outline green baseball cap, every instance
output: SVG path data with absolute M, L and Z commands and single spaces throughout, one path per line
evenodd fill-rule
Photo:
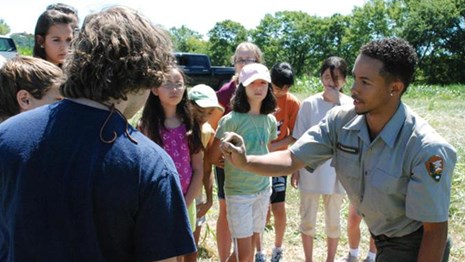
M 191 88 L 188 93 L 188 99 L 195 102 L 197 105 L 203 108 L 217 108 L 224 112 L 224 108 L 219 104 L 215 91 L 209 86 L 204 84 L 200 84 Z

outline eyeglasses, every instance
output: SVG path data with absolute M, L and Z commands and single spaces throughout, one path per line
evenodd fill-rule
M 175 82 L 177 83 L 171 82 L 165 82 L 160 86 L 167 89 L 183 89 L 185 87 L 183 82 Z
M 235 64 L 248 64 L 257 62 L 257 60 L 253 58 L 250 58 L 246 59 L 239 59 L 235 61 Z

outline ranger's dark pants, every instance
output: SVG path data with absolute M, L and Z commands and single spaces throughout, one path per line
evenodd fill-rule
M 393 261 L 398 262 L 412 262 L 417 261 L 419 250 L 421 244 L 423 233 L 423 227 L 420 227 L 417 231 L 401 237 L 388 237 L 384 235 L 376 236 L 372 234 L 377 248 L 376 262 L 389 262 Z M 447 240 L 445 252 L 444 253 L 443 262 L 447 262 L 449 257 L 451 242 L 449 237 Z

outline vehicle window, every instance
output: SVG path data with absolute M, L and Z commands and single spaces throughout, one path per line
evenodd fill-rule
M 8 38 L 0 38 L 0 51 L 5 51 L 7 52 L 12 51 L 16 51 L 16 48 L 12 39 Z
M 189 59 L 188 63 L 190 67 L 205 67 L 206 63 L 205 61 L 205 57 L 203 56 L 190 56 Z
M 192 68 L 198 67 L 199 68 L 204 68 L 208 64 L 206 56 L 192 55 L 184 55 L 180 56 L 176 56 L 177 64 L 181 66 L 186 66 Z
M 16 56 L 17 54 L 17 50 L 14 42 L 11 38 L 7 37 L 0 37 L 0 55 L 1 55 L 7 59 L 10 59 Z

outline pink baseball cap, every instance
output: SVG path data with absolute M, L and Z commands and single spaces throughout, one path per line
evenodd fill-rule
M 243 67 L 239 74 L 239 83 L 241 83 L 245 86 L 249 85 L 254 81 L 258 79 L 264 80 L 268 82 L 269 83 L 271 83 L 270 73 L 268 69 L 265 65 L 258 63 L 251 63 L 253 64 L 248 64 Z

